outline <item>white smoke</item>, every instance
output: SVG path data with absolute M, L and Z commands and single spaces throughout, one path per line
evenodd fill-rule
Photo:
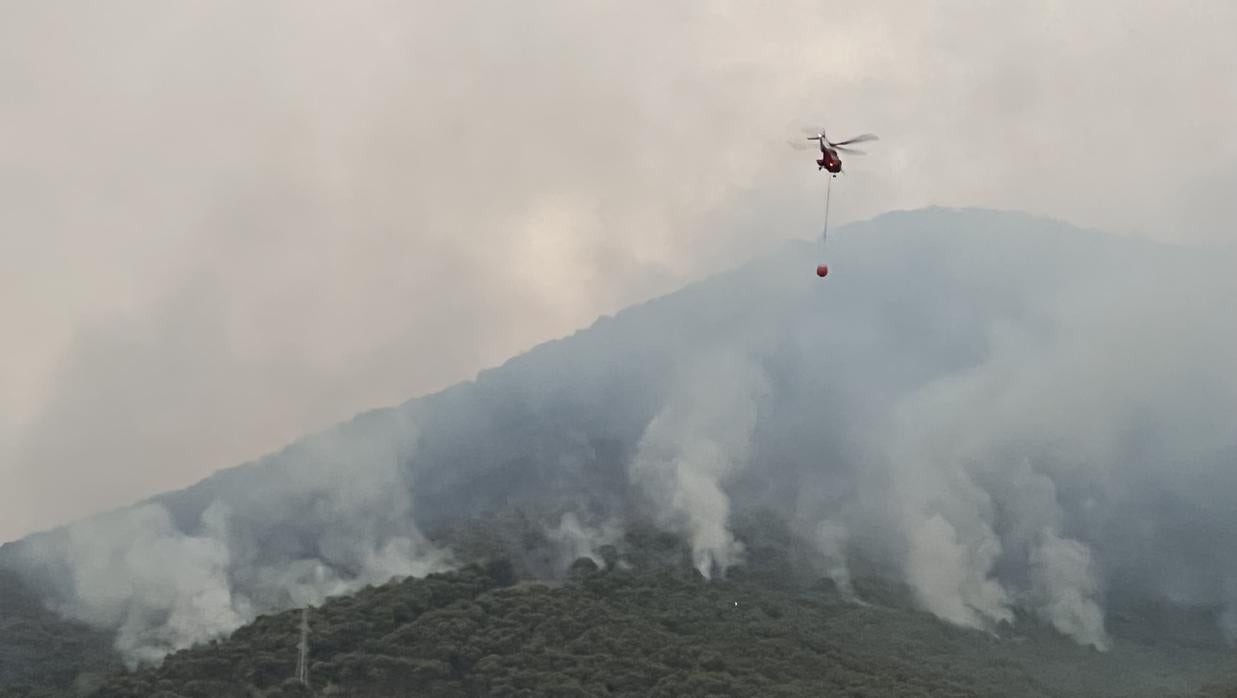
M 584 557 L 591 559 L 600 568 L 606 568 L 606 563 L 600 553 L 600 548 L 617 543 L 622 535 L 622 528 L 615 520 L 608 520 L 597 526 L 590 526 L 582 523 L 574 512 L 566 512 L 562 516 L 557 527 L 546 530 L 547 536 L 555 546 L 564 566 L 569 565 L 577 559 Z
M 745 550 L 729 528 L 731 505 L 725 486 L 750 462 L 753 432 L 757 423 L 759 403 L 769 391 L 765 372 L 745 354 L 720 352 L 697 358 L 685 367 L 669 398 L 645 430 L 630 468 L 630 476 L 652 501 L 663 524 L 684 533 L 691 542 L 694 566 L 708 578 L 741 561 Z
M 972 536 L 965 536 L 938 513 L 916 520 L 906 532 L 909 552 L 906 564 L 907 578 L 918 598 L 927 610 L 956 624 L 977 628 L 985 628 L 998 621 L 1011 621 L 1013 616 L 1007 591 L 991 576 L 993 566 L 1000 553 L 1000 546 L 991 530 L 983 526 L 977 528 Z
M 1109 646 L 1097 597 L 1101 586 L 1087 545 L 1060 535 L 1062 515 L 1053 479 L 1036 471 L 1025 449 L 1037 439 L 1072 438 L 1055 418 L 1045 416 L 1037 385 L 1027 385 L 1024 370 L 1037 346 L 1034 338 L 997 326 L 989 339 L 995 356 L 975 368 L 931 383 L 901 399 L 878 447 L 889 457 L 891 493 L 901 505 L 907 582 L 924 608 L 956 624 L 985 629 L 1013 620 L 1014 597 L 1030 599 L 1038 613 L 1062 633 L 1103 650 Z M 1098 461 L 1112 451 L 1103 434 L 1088 434 L 1075 456 Z M 1000 580 L 996 566 L 1004 560 L 1029 570 L 1026 580 Z
M 130 663 L 157 660 L 168 652 L 228 633 L 254 616 L 247 599 L 233 595 L 228 573 L 231 562 L 226 537 L 209 525 L 198 535 L 187 535 L 177 530 L 164 506 L 149 504 L 68 528 L 67 554 L 75 597 L 56 606 L 58 612 L 96 626 L 117 629 L 116 648 Z
M 986 630 L 997 623 L 1014 619 L 1009 593 L 995 577 L 994 569 L 1003 549 L 992 523 L 992 502 L 987 492 L 976 485 L 966 466 L 968 444 L 965 431 L 955 431 L 948 415 L 954 415 L 959 394 L 956 384 L 946 381 L 907 398 L 897 407 L 891 427 L 876 447 L 888 454 L 888 493 L 899 504 L 900 530 L 906 550 L 904 564 L 906 579 L 922 607 L 952 623 Z
M 219 495 L 202 511 L 195 525 L 181 531 L 164 504 L 150 503 L 70 526 L 62 540 L 45 542 L 29 553 L 65 566 L 71 579 L 71 594 L 56 602 L 56 611 L 96 626 L 117 629 L 115 646 L 130 665 L 156 661 L 166 654 L 226 634 L 263 612 L 320 603 L 327 597 L 403 576 L 420 576 L 450 566 L 450 556 L 425 540 L 412 520 L 410 484 L 403 473 L 413 444 L 411 427 L 393 411 L 383 419 L 367 416 L 371 423 L 355 434 L 333 431 L 311 437 L 275 457 L 265 468 L 263 486 Z
M 990 486 L 1006 515 L 1007 525 L 1003 535 L 1011 555 L 1025 555 L 1026 583 L 1030 587 L 1021 595 L 1039 615 L 1064 634 L 1085 645 L 1092 645 L 1103 652 L 1111 645 L 1105 627 L 1103 611 L 1098 601 L 1102 588 L 1098 566 L 1093 562 L 1091 548 L 1083 542 L 1065 536 L 1062 531 L 1063 514 L 1059 505 L 1056 484 L 1049 476 L 1034 471 L 1030 460 L 1022 458 L 1002 462 L 1002 468 Z
M 1125 246 L 1015 215 L 924 211 L 890 216 L 830 243 L 847 268 L 822 286 L 798 271 L 806 246 L 676 297 L 620 314 L 419 409 L 429 438 L 418 453 L 416 472 L 446 515 L 585 485 L 625 514 L 626 483 L 644 495 L 659 523 L 689 539 L 697 568 L 711 576 L 744 559 L 729 523 L 732 508 L 781 506 L 814 541 L 836 583 L 848 578 L 847 556 L 902 573 L 922 607 L 963 626 L 992 629 L 1024 607 L 1079 643 L 1108 648 L 1102 601 L 1113 591 L 1149 592 L 1190 603 L 1232 603 L 1222 620 L 1237 629 L 1237 560 L 1232 511 L 1232 416 L 1237 410 L 1237 316 L 1219 311 L 1237 298 L 1227 256 L 1201 262 L 1196 252 Z M 407 425 L 395 424 L 335 447 L 327 440 L 294 449 L 245 477 L 245 485 L 206 500 L 190 521 L 174 506 L 167 527 L 152 515 L 151 534 L 111 533 L 96 557 L 77 546 L 74 577 L 102 580 L 78 612 L 126 624 L 131 587 L 102 578 L 131 566 L 128 537 L 147 548 L 173 548 L 210 590 L 227 580 L 230 595 L 148 593 L 160 613 L 189 617 L 210 606 L 224 620 L 282 604 L 309 603 L 364 578 L 431 568 L 443 559 L 411 525 L 410 484 L 398 466 L 413 450 Z M 596 536 L 583 521 L 564 518 L 551 536 L 566 554 L 596 556 Z M 517 488 L 501 468 L 525 460 L 545 466 L 521 470 Z M 133 627 L 175 631 L 139 609 Z M 146 571 L 142 589 L 171 586 Z M 626 472 L 611 470 L 635 448 Z
M 1061 632 L 1080 643 L 1105 651 L 1109 648 L 1109 641 L 1105 632 L 1103 612 L 1094 598 L 1099 588 L 1089 548 L 1078 541 L 1062 538 L 1053 531 L 1045 529 L 1042 533 L 1040 542 L 1032 551 L 1030 557 L 1033 588 L 1040 614 Z
M 819 551 L 824 557 L 826 576 L 833 581 L 840 592 L 846 596 L 854 596 L 853 587 L 847 557 L 847 550 L 849 539 L 849 533 L 843 524 L 828 520 L 824 520 L 817 526 L 815 542 Z
M 930 399 L 935 418 L 918 411 L 916 420 L 925 430 L 912 439 L 918 458 L 901 451 L 914 465 L 901 464 L 894 476 L 899 479 L 893 490 L 903 507 L 907 581 L 924 608 L 953 623 L 983 629 L 1013 620 L 1013 597 L 1028 598 L 1040 615 L 1060 631 L 1081 643 L 1108 650 L 1101 606 L 1095 601 L 1102 588 L 1087 545 L 1060 535 L 1061 515 L 1052 479 L 1031 472 L 1025 459 L 1007 459 L 990 440 L 992 433 L 1010 439 L 1014 431 L 1005 424 L 989 424 L 936 395 Z M 997 563 L 1009 558 L 1029 570 L 1026 589 L 1016 588 L 997 578 Z M 961 386 L 950 386 L 950 401 L 959 399 Z M 997 533 L 997 509 L 1002 512 L 1001 532 Z

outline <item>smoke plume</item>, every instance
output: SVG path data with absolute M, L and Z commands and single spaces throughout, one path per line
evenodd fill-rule
M 600 568 L 605 568 L 607 564 L 601 553 L 601 547 L 617 543 L 622 535 L 622 527 L 616 520 L 608 520 L 597 526 L 590 526 L 581 522 L 574 512 L 566 512 L 561 517 L 558 526 L 547 531 L 548 537 L 559 551 L 560 567 L 565 568 L 579 558 L 589 558 Z
M 734 476 L 751 461 L 751 440 L 759 415 L 759 403 L 769 393 L 766 379 L 758 365 L 742 354 L 717 353 L 704 355 L 683 369 L 684 373 L 667 402 L 649 424 L 639 443 L 638 452 L 631 466 L 631 477 L 652 501 L 662 524 L 684 533 L 691 542 L 695 567 L 708 578 L 741 561 L 744 550 L 729 528 L 731 504 L 726 488 Z
M 28 561 L 50 566 L 64 587 L 52 604 L 63 615 L 117 631 L 116 647 L 130 664 L 159 660 L 164 654 L 228 633 L 266 611 L 321 603 L 325 598 L 400 576 L 420 576 L 450 566 L 450 556 L 426 541 L 415 524 L 405 466 L 413 451 L 415 431 L 396 411 L 365 416 L 344 428 L 312 436 L 259 464 L 253 482 L 215 494 L 187 526 L 174 520 L 167 503 L 153 501 L 69 526 L 61 533 L 37 538 L 22 552 Z
M 420 574 L 452 564 L 452 557 L 419 533 L 483 514 L 552 500 L 555 520 L 542 522 L 559 559 L 594 557 L 621 532 L 615 523 L 645 516 L 689 541 L 695 566 L 708 577 L 745 562 L 735 514 L 773 510 L 816 549 L 820 572 L 862 598 L 858 562 L 904 581 L 921 607 L 956 624 L 995 632 L 1030 617 L 1100 651 L 1113 646 L 1108 600 L 1132 594 L 1215 609 L 1217 622 L 1232 634 L 1237 624 L 1237 519 L 1230 495 L 1236 489 L 1237 321 L 1232 250 L 1176 247 L 1109 236 L 1019 214 L 933 209 L 889 214 L 830 233 L 828 280 L 812 276 L 820 246 L 792 243 L 735 270 L 599 321 L 446 391 L 362 417 L 248 466 L 221 473 L 190 489 L 16 545 L 63 613 L 118 630 L 118 644 L 131 658 L 146 658 L 225 631 L 264 609 L 306 603 L 393 575 Z

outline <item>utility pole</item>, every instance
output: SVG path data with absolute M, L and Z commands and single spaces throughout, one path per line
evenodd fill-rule
M 305 686 L 309 686 L 308 661 L 308 636 L 309 632 L 308 617 L 309 609 L 306 607 L 302 609 L 300 628 L 300 639 L 298 645 L 298 660 L 296 672 L 296 679 Z

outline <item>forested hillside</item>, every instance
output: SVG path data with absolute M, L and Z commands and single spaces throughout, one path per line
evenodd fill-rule
M 112 634 L 67 621 L 45 607 L 37 595 L 12 573 L 0 569 L 0 696 L 26 696 L 30 697 L 70 695 L 87 690 L 102 677 L 121 669 L 120 659 L 111 648 Z
M 968 695 L 1188 695 L 1208 680 L 1227 685 L 1237 627 L 1237 526 L 1230 501 L 1237 479 L 1230 414 L 1237 413 L 1237 323 L 1216 304 L 1195 305 L 1187 299 L 1237 297 L 1229 266 L 1201 251 L 1126 240 L 1016 213 L 929 209 L 889 214 L 839 230 L 831 246 L 840 263 L 825 283 L 802 270 L 816 246 L 790 242 L 743 266 L 625 310 L 438 393 L 372 411 L 186 488 L 0 546 L 0 569 L 13 571 L 0 640 L 0 691 L 86 693 L 116 663 L 167 662 L 108 682 L 110 694 L 220 695 L 217 691 L 272 691 L 293 675 L 300 608 L 312 607 L 311 687 L 361 695 L 396 682 L 466 695 L 524 689 L 540 679 L 592 693 L 691 692 L 684 682 L 709 680 L 712 694 L 762 695 L 771 690 L 909 695 L 927 687 Z M 507 559 L 510 581 L 468 568 Z M 580 557 L 599 567 L 595 578 L 582 569 L 560 586 Z M 106 638 L 63 619 L 90 619 Z M 445 637 L 467 651 L 441 656 Z M 1127 271 L 1155 268 L 1155 280 Z
M 170 655 L 161 667 L 115 678 L 94 695 L 100 698 L 159 695 L 185 698 L 318 695 L 357 696 L 427 695 L 440 696 L 1157 696 L 1190 695 L 1225 660 L 1223 650 L 1180 643 L 1151 643 L 1120 639 L 1109 654 L 1084 648 L 1027 618 L 995 635 L 958 628 L 907 606 L 899 586 L 866 577 L 856 580 L 857 593 L 871 602 L 845 598 L 828 579 L 798 584 L 775 545 L 757 550 L 771 565 L 738 568 L 728 580 L 705 581 L 688 563 L 688 548 L 676 537 L 647 531 L 630 534 L 618 545 L 603 549 L 601 566 L 588 557 L 576 560 L 563 583 L 519 582 L 505 558 L 422 579 L 397 580 L 309 610 L 309 687 L 294 681 L 301 616 L 299 609 L 260 618 L 226 640 Z

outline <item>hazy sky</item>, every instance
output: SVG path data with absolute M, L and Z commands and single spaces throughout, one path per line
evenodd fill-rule
M 834 186 L 833 224 L 897 208 L 970 205 L 1020 209 L 1123 233 L 1228 245 L 1237 215 L 1237 47 L 1230 37 L 1237 13 L 1233 2 L 637 2 L 155 2 L 74 3 L 47 1 L 0 4 L 0 522 L 0 541 L 199 479 L 358 412 L 441 388 L 604 314 L 744 259 L 781 238 L 817 235 L 824 183 L 809 154 L 785 146 L 804 124 L 824 124 L 836 138 L 870 130 L 881 136 Z

